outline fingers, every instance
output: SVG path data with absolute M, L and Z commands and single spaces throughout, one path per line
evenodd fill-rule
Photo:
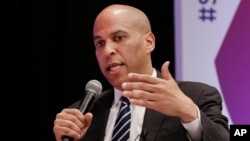
M 129 73 L 128 76 L 129 81 L 132 82 L 142 82 L 150 84 L 156 84 L 157 82 L 157 78 L 153 77 L 150 75 L 143 74 L 133 73 Z
M 146 91 L 138 90 L 134 90 L 130 91 L 124 91 L 122 92 L 125 97 L 129 97 L 130 100 L 137 99 L 137 100 L 141 100 L 145 101 L 145 100 L 149 101 L 153 101 L 157 99 L 157 98 L 156 94 L 154 97 L 154 94 Z M 132 100 L 131 102 L 133 103 Z
M 128 76 L 129 81 L 132 82 L 143 82 L 147 84 L 154 84 L 152 85 L 159 83 L 159 79 L 151 76 L 152 75 L 141 74 L 133 73 L 129 73 Z M 168 80 L 173 80 L 173 78 L 169 70 L 169 67 L 170 63 L 171 62 L 168 61 L 164 62 L 164 63 L 161 68 L 161 72 L 163 79 Z M 145 86 L 141 84 L 141 87 L 144 88 L 147 86 L 145 84 Z
M 150 108 L 154 109 L 152 108 L 156 106 L 155 103 L 156 105 L 155 101 L 152 101 L 147 99 L 143 99 L 139 98 L 140 99 L 130 98 L 130 103 L 136 105 L 144 107 Z
M 61 126 L 57 124 L 55 124 L 53 130 L 55 134 L 56 138 L 57 141 L 61 141 L 64 136 L 70 137 L 76 139 L 80 139 L 82 137 L 82 133 L 76 132 L 76 131 L 71 129 L 67 127 Z
M 168 80 L 174 79 L 173 78 L 170 72 L 169 71 L 169 67 L 170 63 L 171 62 L 168 61 L 164 62 L 164 63 L 161 68 L 161 72 L 163 77 L 163 79 Z
M 58 121 L 63 121 L 64 124 L 69 123 L 68 124 L 69 127 L 71 124 L 72 128 L 73 126 L 74 125 L 80 128 L 84 127 L 84 123 L 81 121 L 84 121 L 84 118 L 81 112 L 77 109 L 64 109 L 61 113 L 57 114 L 56 119 L 60 120 Z M 77 128 L 76 127 L 74 128 L 73 129 Z M 64 122 L 65 120 L 65 123 Z
M 166 61 L 162 66 L 162 75 L 163 79 L 158 77 L 154 77 L 150 75 L 144 74 L 129 73 L 128 76 L 128 80 L 130 81 L 122 83 L 123 93 L 123 95 L 130 98 L 130 102 L 136 105 L 138 105 L 148 107 L 156 107 L 164 99 L 171 93 L 174 93 L 179 90 L 175 81 L 169 71 L 169 61 Z
M 157 84 L 161 83 L 162 81 L 163 80 L 156 77 L 152 77 L 151 75 L 141 74 L 133 73 L 129 73 L 128 76 L 129 82 L 126 82 L 122 83 L 122 88 L 125 90 L 139 90 L 151 92 L 156 90 L 154 89 L 157 89 Z
M 141 91 L 136 91 L 134 92 L 140 93 L 142 91 L 146 91 L 150 92 L 154 90 L 155 89 L 156 89 L 155 85 L 153 84 L 142 82 L 125 82 L 122 84 L 122 88 L 125 90 L 133 91 L 134 90 L 139 90 Z
M 89 128 L 90 125 L 92 121 L 93 117 L 94 116 L 90 113 L 86 113 L 85 116 L 85 121 L 84 119 L 85 122 L 84 123 L 85 127 Z
M 56 115 L 56 118 L 54 122 L 54 126 L 53 130 L 58 141 L 61 140 L 62 136 L 67 136 L 71 137 L 75 139 L 79 139 L 85 134 L 91 123 L 93 115 L 90 113 L 88 113 L 84 115 L 77 109 L 64 109 L 64 110 Z
M 130 98 L 131 100 L 135 99 L 139 99 L 153 101 L 156 99 L 157 99 L 157 95 L 155 95 L 156 90 L 157 92 L 158 87 L 155 80 L 150 80 L 152 79 L 156 79 L 152 77 L 150 79 L 147 75 L 143 75 L 131 74 L 131 79 L 135 80 L 137 81 L 129 82 L 124 82 L 122 85 L 123 91 L 123 95 Z M 141 80 L 143 81 L 138 81 Z M 152 83 L 147 83 L 150 82 Z M 146 78 L 143 78 L 144 77 Z

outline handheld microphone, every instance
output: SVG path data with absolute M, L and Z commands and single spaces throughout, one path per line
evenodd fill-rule
M 86 84 L 85 89 L 85 95 L 81 102 L 80 103 L 79 108 L 78 108 L 83 114 L 87 113 L 90 109 L 93 103 L 93 102 L 97 95 L 99 95 L 102 91 L 102 86 L 100 82 L 96 80 L 91 80 Z M 73 139 L 69 137 L 65 136 L 63 139 L 63 141 L 73 141 Z
M 96 80 L 91 80 L 86 84 L 85 91 L 85 96 L 82 102 L 80 103 L 79 110 L 84 114 L 88 112 L 90 108 L 93 103 L 93 102 L 97 95 L 99 95 L 102 91 L 102 86 L 100 82 Z

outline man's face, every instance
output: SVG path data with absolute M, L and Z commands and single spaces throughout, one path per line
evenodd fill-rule
M 132 23 L 126 20 L 126 18 L 117 18 L 112 20 L 110 19 L 101 19 L 95 23 L 93 32 L 96 51 L 95 51 L 99 66 L 103 74 L 110 83 L 116 88 L 121 89 L 121 83 L 127 80 L 127 74 L 130 72 L 142 73 L 145 65 L 147 61 L 148 54 L 146 50 L 146 45 L 147 43 L 145 39 L 145 35 L 138 31 L 138 28 L 134 27 Z

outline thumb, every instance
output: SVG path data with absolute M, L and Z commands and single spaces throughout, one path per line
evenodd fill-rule
M 164 62 L 164 63 L 161 68 L 161 72 L 163 77 L 163 79 L 168 80 L 173 79 L 173 78 L 170 72 L 169 71 L 169 66 L 170 62 L 168 61 Z

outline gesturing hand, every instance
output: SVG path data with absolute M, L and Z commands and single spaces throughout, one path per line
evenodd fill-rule
M 183 122 L 190 122 L 198 117 L 197 112 L 195 105 L 192 100 L 183 93 L 169 71 L 168 66 L 169 68 L 169 61 L 166 61 L 162 66 L 161 71 L 163 79 L 161 78 L 154 77 L 150 75 L 130 73 L 128 75 L 129 82 L 124 82 L 122 85 L 123 90 L 123 95 L 130 98 L 131 104 L 142 106 L 153 109 L 167 115 L 172 116 L 176 116 L 181 118 Z

